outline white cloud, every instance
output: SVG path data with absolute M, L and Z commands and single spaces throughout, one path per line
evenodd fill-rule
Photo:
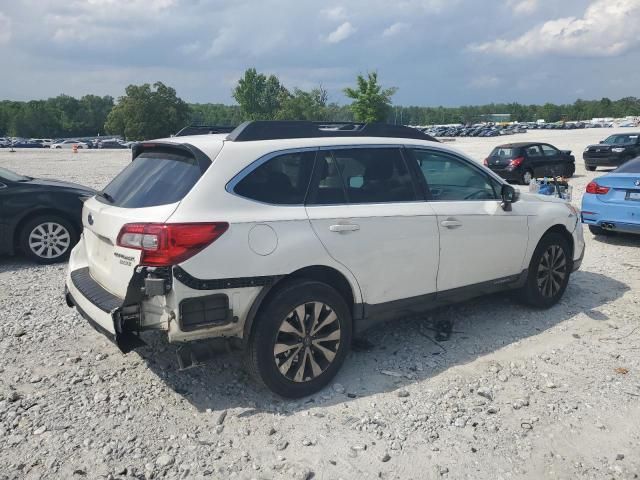
M 383 37 L 391 37 L 401 33 L 409 29 L 409 24 L 402 22 L 396 22 L 385 29 L 382 34 Z
M 344 22 L 327 36 L 325 40 L 329 43 L 339 43 L 345 40 L 353 34 L 356 30 L 350 22 Z
M 538 7 L 538 0 L 507 0 L 507 6 L 511 8 L 515 14 L 522 15 L 530 14 L 536 11 Z
M 10 41 L 12 34 L 12 22 L 10 18 L 6 15 L 0 11 L 0 45 L 6 44 Z
M 336 6 L 336 7 L 325 9 L 321 11 L 324 16 L 331 20 L 344 20 L 347 16 L 345 8 L 342 6 Z
M 583 17 L 567 17 L 549 21 L 530 30 L 518 38 L 511 40 L 499 39 L 486 43 L 469 45 L 469 49 L 476 52 L 493 53 L 522 57 L 537 54 L 554 53 L 577 57 L 582 56 L 615 56 L 625 52 L 640 44 L 640 0 L 595 0 L 586 10 Z

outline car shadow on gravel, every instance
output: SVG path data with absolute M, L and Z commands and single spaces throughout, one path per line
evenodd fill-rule
M 629 234 L 621 233 L 616 233 L 613 235 L 596 235 L 592 238 L 598 242 L 617 246 L 632 247 L 640 247 L 640 235 Z
M 626 284 L 599 273 L 578 271 L 573 276 L 563 300 L 559 304 L 548 310 L 536 310 L 519 305 L 509 294 L 497 294 L 434 310 L 420 318 L 408 318 L 390 322 L 371 330 L 350 354 L 338 375 L 329 386 L 312 396 L 294 401 L 279 398 L 257 384 L 242 369 L 242 353 L 223 351 L 202 366 L 180 371 L 175 360 L 176 347 L 167 343 L 163 335 L 145 335 L 149 346 L 136 350 L 148 367 L 168 386 L 200 411 L 245 408 L 241 416 L 249 416 L 262 412 L 289 414 L 314 407 L 326 406 L 404 388 L 419 382 L 422 388 L 429 389 L 429 379 L 450 368 L 468 363 L 480 357 L 540 333 L 576 316 L 582 312 L 592 319 L 606 321 L 608 316 L 598 310 L 601 306 L 620 298 L 629 288 Z M 437 341 L 439 330 L 449 322 L 452 328 L 448 341 Z
M 0 273 L 11 272 L 15 272 L 32 269 L 39 266 L 37 263 L 21 257 L 0 256 Z

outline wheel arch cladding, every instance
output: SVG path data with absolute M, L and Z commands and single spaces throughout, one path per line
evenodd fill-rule
M 258 295 L 248 313 L 243 329 L 243 341 L 246 343 L 251 336 L 254 326 L 254 321 L 260 311 L 270 300 L 276 293 L 287 285 L 294 281 L 313 280 L 324 283 L 332 287 L 342 296 L 353 316 L 355 322 L 359 317 L 356 307 L 353 289 L 346 277 L 339 271 L 331 267 L 317 265 L 302 268 L 283 277 L 279 281 L 272 285 L 264 288 Z
M 75 230 L 76 235 L 80 235 L 82 231 L 82 225 L 78 224 L 77 219 L 73 219 L 68 213 L 58 210 L 50 208 L 43 208 L 28 213 L 17 222 L 13 232 L 13 245 L 14 250 L 18 249 L 20 245 L 22 230 L 28 222 L 38 217 L 48 215 L 60 217 L 70 223 L 70 224 Z
M 566 226 L 560 224 L 556 224 L 548 229 L 543 235 L 540 240 L 550 233 L 556 233 L 561 235 L 566 240 L 568 244 L 570 249 L 570 253 L 569 257 L 571 261 L 573 261 L 574 247 L 574 243 L 572 234 L 567 230 Z

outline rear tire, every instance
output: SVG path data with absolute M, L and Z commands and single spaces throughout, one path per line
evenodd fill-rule
M 596 171 L 597 166 L 585 166 L 586 170 L 589 171 Z
M 259 313 L 255 321 L 255 326 L 248 343 L 246 363 L 251 374 L 271 391 L 283 397 L 298 398 L 316 393 L 332 380 L 342 365 L 350 347 L 352 335 L 352 320 L 350 311 L 344 299 L 335 289 L 323 283 L 309 280 L 301 280 L 282 287 Z
M 521 179 L 521 183 L 524 185 L 529 185 L 533 179 L 534 175 L 532 170 L 528 169 L 526 169 L 523 173 Z
M 518 297 L 521 302 L 534 308 L 545 309 L 555 305 L 562 297 L 567 287 L 571 271 L 572 260 L 568 241 L 560 234 L 552 232 L 543 236 L 535 250 L 530 261 L 526 283 L 518 292 Z
M 72 249 L 78 241 L 78 235 L 76 227 L 65 219 L 61 217 L 51 214 L 36 217 L 28 221 L 23 226 L 20 233 L 19 242 L 20 247 L 27 257 L 36 262 L 42 264 L 51 264 L 64 261 L 68 258 Z

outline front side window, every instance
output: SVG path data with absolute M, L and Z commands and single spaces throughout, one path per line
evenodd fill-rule
M 542 157 L 542 154 L 539 146 L 535 145 L 534 146 L 530 146 L 526 148 L 527 157 L 530 158 L 538 158 Z
M 544 154 L 544 156 L 548 157 L 552 157 L 557 155 L 557 150 L 554 148 L 548 145 L 541 145 L 542 150 Z
M 419 167 L 426 180 L 432 199 L 436 201 L 490 200 L 499 199 L 499 183 L 492 179 L 480 169 L 475 167 L 464 161 L 446 153 L 424 150 L 414 150 L 414 154 Z
M 236 185 L 234 192 L 241 196 L 265 203 L 283 205 L 300 205 L 304 204 L 316 152 L 308 151 L 282 154 L 269 160 L 252 171 Z

